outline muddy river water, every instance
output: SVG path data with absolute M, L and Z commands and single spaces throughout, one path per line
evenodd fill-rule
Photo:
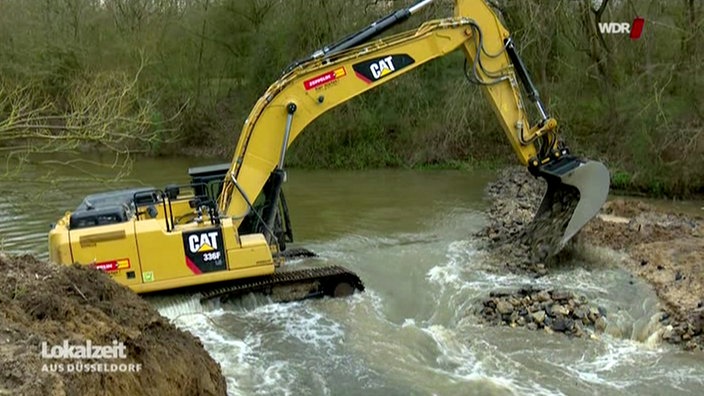
M 315 300 L 286 304 L 269 304 L 261 297 L 248 297 L 234 304 L 201 306 L 193 300 L 150 300 L 163 314 L 201 339 L 209 353 L 220 362 L 231 395 L 469 395 L 540 394 L 547 395 L 636 394 L 641 395 L 704 394 L 704 354 L 681 352 L 673 346 L 657 344 L 653 335 L 658 329 L 657 300 L 651 287 L 615 266 L 617 255 L 596 251 L 594 263 L 572 263 L 546 277 L 534 279 L 492 271 L 472 234 L 485 224 L 483 190 L 492 173 L 457 171 L 408 171 L 398 170 L 347 172 L 291 170 L 285 186 L 297 244 L 308 247 L 321 255 L 312 262 L 290 262 L 294 265 L 322 263 L 343 265 L 359 273 L 368 290 L 351 298 Z M 46 231 L 64 211 L 74 209 L 86 193 L 135 185 L 162 186 L 170 182 L 185 182 L 187 167 L 208 163 L 204 160 L 151 159 L 138 161 L 128 181 L 101 183 L 88 179 L 49 186 L 32 182 L 32 168 L 22 183 L 0 183 L 0 240 L 4 251 L 30 251 L 46 258 Z M 594 339 L 570 339 L 563 335 L 482 325 L 472 313 L 475 302 L 497 288 L 528 285 L 565 287 L 588 297 L 591 302 L 606 309 L 609 323 L 606 333 Z

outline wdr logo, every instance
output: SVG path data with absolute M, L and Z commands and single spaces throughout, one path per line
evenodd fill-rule
M 619 23 L 615 22 L 599 22 L 598 26 L 600 33 L 605 34 L 623 34 L 628 33 L 630 38 L 633 40 L 639 39 L 641 37 L 644 25 L 644 18 L 638 17 L 631 23 L 623 22 Z

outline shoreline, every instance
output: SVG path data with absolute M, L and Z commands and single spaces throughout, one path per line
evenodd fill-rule
M 633 275 L 642 279 L 654 289 L 662 307 L 660 322 L 663 328 L 660 337 L 662 341 L 681 346 L 685 350 L 704 350 L 704 210 L 701 215 L 692 214 L 655 206 L 633 198 L 613 197 L 604 205 L 599 214 L 586 225 L 559 254 L 546 260 L 540 260 L 530 256 L 534 247 L 522 240 L 545 191 L 544 183 L 537 182 L 524 168 L 511 167 L 498 172 L 496 180 L 487 187 L 487 195 L 492 202 L 486 213 L 490 223 L 476 235 L 486 242 L 489 252 L 499 257 L 499 269 L 534 278 L 544 276 L 559 269 L 561 265 L 580 255 L 580 251 L 592 248 L 609 249 L 625 256 L 618 265 Z

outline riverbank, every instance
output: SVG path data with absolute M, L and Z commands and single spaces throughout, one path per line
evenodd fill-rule
M 525 225 L 529 224 L 539 204 L 545 189 L 544 182 L 535 179 L 523 168 L 510 168 L 501 172 L 494 183 L 489 184 L 487 192 L 492 202 L 488 212 L 489 224 L 479 234 L 500 260 L 497 265 L 502 269 L 532 277 L 540 277 L 559 269 L 562 263 L 596 249 L 611 249 L 623 253 L 620 266 L 648 282 L 661 300 L 663 313 L 660 320 L 663 326 L 661 337 L 664 341 L 681 346 L 686 349 L 704 349 L 704 335 L 702 327 L 704 323 L 704 216 L 690 213 L 680 213 L 651 205 L 632 199 L 617 198 L 606 203 L 598 216 L 588 223 L 584 228 L 560 254 L 545 261 L 534 255 L 533 245 L 525 242 Z
M 106 274 L 84 267 L 62 267 L 46 263 L 29 256 L 10 257 L 0 254 L 0 394 L 49 395 L 97 394 L 106 395 L 226 395 L 226 384 L 219 365 L 207 353 L 198 339 L 189 333 L 177 329 L 141 298 L 113 281 Z M 58 345 L 83 346 L 88 342 L 95 346 L 124 346 L 120 359 L 67 359 L 41 358 L 41 351 L 54 353 Z M 98 370 L 115 370 L 115 365 L 118 371 L 102 372 Z
M 662 337 L 665 341 L 675 344 L 680 344 L 687 349 L 704 349 L 704 217 L 663 210 L 636 200 L 624 199 L 617 199 L 606 203 L 600 215 L 588 224 L 578 238 L 578 243 L 586 245 L 607 247 L 627 254 L 620 264 L 634 274 L 648 281 L 653 287 L 663 303 L 665 313 L 660 320 L 665 327 Z

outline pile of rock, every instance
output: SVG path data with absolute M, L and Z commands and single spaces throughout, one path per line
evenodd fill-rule
M 548 290 L 524 287 L 517 290 L 499 291 L 491 292 L 489 297 L 483 300 L 479 309 L 479 314 L 484 322 L 494 325 L 507 325 L 513 327 L 524 327 L 531 330 L 545 329 L 547 331 L 561 332 L 571 336 L 580 337 L 588 336 L 594 332 L 603 332 L 607 325 L 605 309 L 590 305 L 584 296 L 576 296 L 572 292 L 563 290 Z
M 551 191 L 551 205 L 545 207 L 543 211 L 537 216 L 541 202 L 547 190 L 547 185 L 543 179 L 536 178 L 523 168 L 508 168 L 501 172 L 497 180 L 487 187 L 487 194 L 492 202 L 488 212 L 489 224 L 476 235 L 486 240 L 491 248 L 502 260 L 505 267 L 513 272 L 526 273 L 539 276 L 548 274 L 547 266 L 564 261 L 570 251 L 560 251 L 563 247 L 559 243 L 578 201 L 578 192 L 572 188 L 566 188 Z
M 501 171 L 497 178 L 487 186 L 486 193 L 491 202 L 488 212 L 489 224 L 481 233 L 489 239 L 493 244 L 501 244 L 513 240 L 520 235 L 525 226 L 531 222 L 540 203 L 542 197 L 547 189 L 547 184 L 541 179 L 536 179 L 524 168 L 511 168 Z
M 662 335 L 663 340 L 671 344 L 682 345 L 684 349 L 691 350 L 700 349 L 704 349 L 704 299 L 698 305 L 698 307 L 685 318 L 679 317 L 683 314 L 677 314 L 673 316 L 669 314 L 664 314 L 660 321 L 664 327 L 664 331 Z

